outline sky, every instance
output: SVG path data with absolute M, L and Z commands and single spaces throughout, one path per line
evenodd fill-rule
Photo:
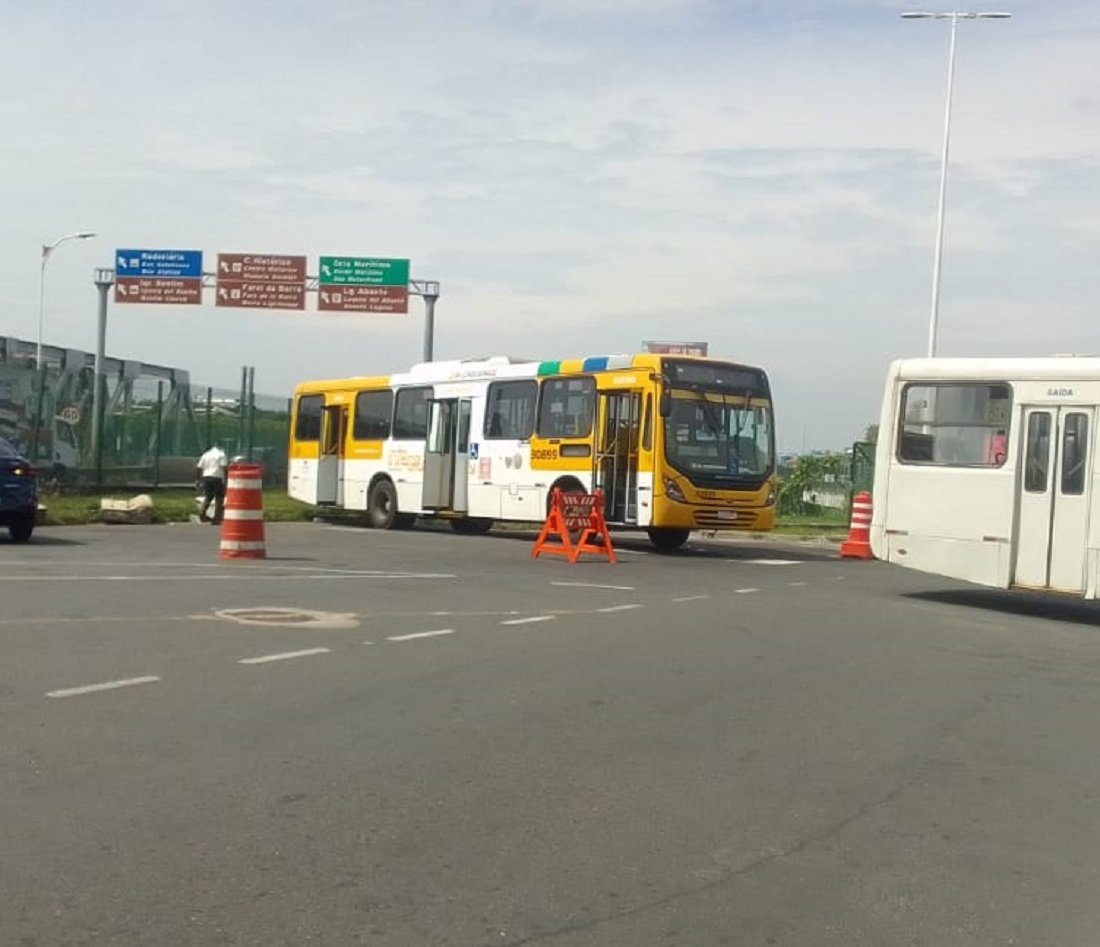
M 927 351 L 950 27 L 946 20 L 901 20 L 906 4 L 879 0 L 264 0 L 143 0 L 0 0 L 0 335 L 37 338 L 42 244 L 81 229 L 98 236 L 58 246 L 45 271 L 44 341 L 94 352 L 96 329 L 95 267 L 112 267 L 116 248 L 201 249 L 211 271 L 219 252 L 306 254 L 313 275 L 320 255 L 409 258 L 413 279 L 439 280 L 434 349 L 437 360 L 503 354 L 541 359 L 638 351 L 645 340 L 708 342 L 712 355 L 764 366 L 772 377 L 781 450 L 843 448 L 876 421 L 888 362 Z M 1100 2 L 1084 0 L 996 0 L 1014 18 L 959 23 L 938 335 L 939 355 L 1100 354 Z M 190 370 L 193 383 L 239 388 L 242 365 L 256 366 L 256 392 L 284 396 L 301 380 L 400 371 L 422 359 L 423 300 L 411 298 L 409 315 L 334 315 L 316 312 L 245 311 L 215 307 L 208 288 L 203 307 L 109 305 L 107 354 Z

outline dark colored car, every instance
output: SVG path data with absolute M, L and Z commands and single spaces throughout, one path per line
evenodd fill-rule
M 8 440 L 0 438 L 0 526 L 7 526 L 12 540 L 18 542 L 26 542 L 31 536 L 35 526 L 38 502 L 38 471 Z

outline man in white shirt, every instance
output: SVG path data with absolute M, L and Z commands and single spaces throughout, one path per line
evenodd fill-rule
M 204 493 L 204 500 L 200 513 L 200 520 L 204 522 L 210 521 L 215 525 L 220 524 L 223 517 L 225 493 L 227 456 L 220 446 L 214 444 L 202 454 L 197 463 L 196 470 L 201 480 Z M 214 516 L 211 521 L 207 514 L 212 501 L 214 505 Z

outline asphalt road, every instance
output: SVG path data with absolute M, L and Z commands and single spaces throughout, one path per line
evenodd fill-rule
M 266 561 L 219 562 L 216 530 L 203 526 L 45 528 L 28 547 L 0 542 L 0 938 L 3 945 L 606 945 L 1096 945 L 1100 925 L 1100 609 L 989 592 L 873 563 L 838 560 L 831 548 L 751 541 L 698 543 L 684 556 L 649 555 L 644 544 L 625 544 L 618 565 L 529 559 L 530 537 L 463 537 L 431 531 L 388 533 L 307 524 L 268 526 Z

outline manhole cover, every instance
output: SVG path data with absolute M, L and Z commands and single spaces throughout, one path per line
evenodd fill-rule
M 216 617 L 241 624 L 279 626 L 292 626 L 329 629 L 358 627 L 359 623 L 357 616 L 353 613 L 337 613 L 285 607 L 256 607 L 250 608 L 219 609 L 215 613 Z

